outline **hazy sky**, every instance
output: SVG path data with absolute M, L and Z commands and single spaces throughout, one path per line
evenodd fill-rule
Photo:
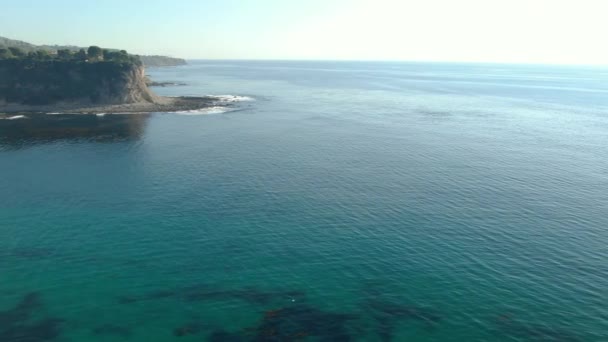
M 124 48 L 134 53 L 165 54 L 188 58 L 406 60 L 520 62 L 535 63 L 608 64 L 608 0 L 292 0 L 94 0 L 0 0 L 0 35 L 39 44 L 50 43 Z

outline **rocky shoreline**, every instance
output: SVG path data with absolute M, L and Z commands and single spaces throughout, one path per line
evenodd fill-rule
M 159 82 L 151 81 L 147 83 L 148 88 L 149 87 L 165 87 L 180 86 L 184 86 L 188 85 L 186 83 L 172 82 Z
M 0 117 L 4 114 L 9 114 L 14 115 L 18 114 L 39 113 L 85 114 L 117 114 L 167 112 L 174 112 L 196 110 L 212 107 L 217 104 L 217 98 L 211 97 L 159 97 L 153 102 L 143 102 L 120 104 L 91 104 L 85 105 L 81 103 L 60 103 L 49 105 L 36 106 L 17 104 L 0 104 Z

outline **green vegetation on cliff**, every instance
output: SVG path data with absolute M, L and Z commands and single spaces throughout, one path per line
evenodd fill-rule
M 109 62 L 125 64 L 132 64 L 141 65 L 141 61 L 138 56 L 130 55 L 124 50 L 118 51 L 103 49 L 96 46 L 91 46 L 87 50 L 81 49 L 77 51 L 73 51 L 68 49 L 60 49 L 53 53 L 46 50 L 35 50 L 27 52 L 21 48 L 15 47 L 4 48 L 0 46 L 0 61 L 9 60 L 15 60 L 35 62 L 46 61 L 62 61 L 85 62 L 91 63 L 98 62 Z
M 179 58 L 170 57 L 164 56 L 139 56 L 143 64 L 147 67 L 159 67 L 174 66 L 187 65 L 186 60 Z
M 66 49 L 76 51 L 80 49 L 79 47 L 73 46 L 46 45 L 36 45 L 22 41 L 18 40 L 11 39 L 3 37 L 0 37 L 0 48 L 8 48 L 13 47 L 18 48 L 26 52 L 41 50 L 45 50 L 50 52 L 54 52 L 61 49 Z
M 82 52 L 82 50 L 87 50 L 76 46 L 44 45 L 36 45 L 21 41 L 0 37 L 0 50 L 4 49 L 9 50 L 14 49 L 18 49 L 20 53 L 27 54 L 31 52 L 38 53 L 38 51 L 43 51 L 51 55 L 58 55 L 67 51 L 68 51 L 72 54 L 77 54 Z M 187 63 L 184 59 L 171 57 L 154 55 L 155 56 L 141 55 L 140 59 L 143 64 L 148 67 L 156 67 L 173 66 L 186 65 Z M 121 52 L 116 49 L 105 50 L 106 53 Z M 0 60 L 2 58 L 0 52 Z
M 125 50 L 119 51 L 104 50 L 93 45 L 86 51 L 82 49 L 75 52 L 65 49 L 59 50 L 54 54 L 44 50 L 26 52 L 17 48 L 0 48 L 0 109 L 2 104 L 44 105 L 69 102 L 88 103 L 131 103 L 145 101 L 152 102 L 154 97 L 146 88 L 143 66 L 138 56 L 129 55 Z

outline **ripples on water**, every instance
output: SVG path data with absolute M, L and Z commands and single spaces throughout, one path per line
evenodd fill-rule
M 150 70 L 154 80 L 187 83 L 182 87 L 157 89 L 165 95 L 243 94 L 256 100 L 238 103 L 239 111 L 215 115 L 183 116 L 172 114 L 86 116 L 38 115 L 0 122 L 0 341 L 148 341 L 152 340 L 269 341 L 603 341 L 608 340 L 608 217 L 606 141 L 606 72 L 599 69 L 554 67 L 385 63 L 197 62 L 188 67 Z

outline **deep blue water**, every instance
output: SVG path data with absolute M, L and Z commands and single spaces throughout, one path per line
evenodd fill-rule
M 255 99 L 233 104 L 229 112 L 208 115 L 159 113 L 146 115 L 50 116 L 0 121 L 0 341 L 349 341 L 608 341 L 608 69 L 579 67 L 398 63 L 194 61 L 189 66 L 148 71 L 153 80 L 183 82 L 188 85 L 154 89 L 161 95 L 240 95 Z

